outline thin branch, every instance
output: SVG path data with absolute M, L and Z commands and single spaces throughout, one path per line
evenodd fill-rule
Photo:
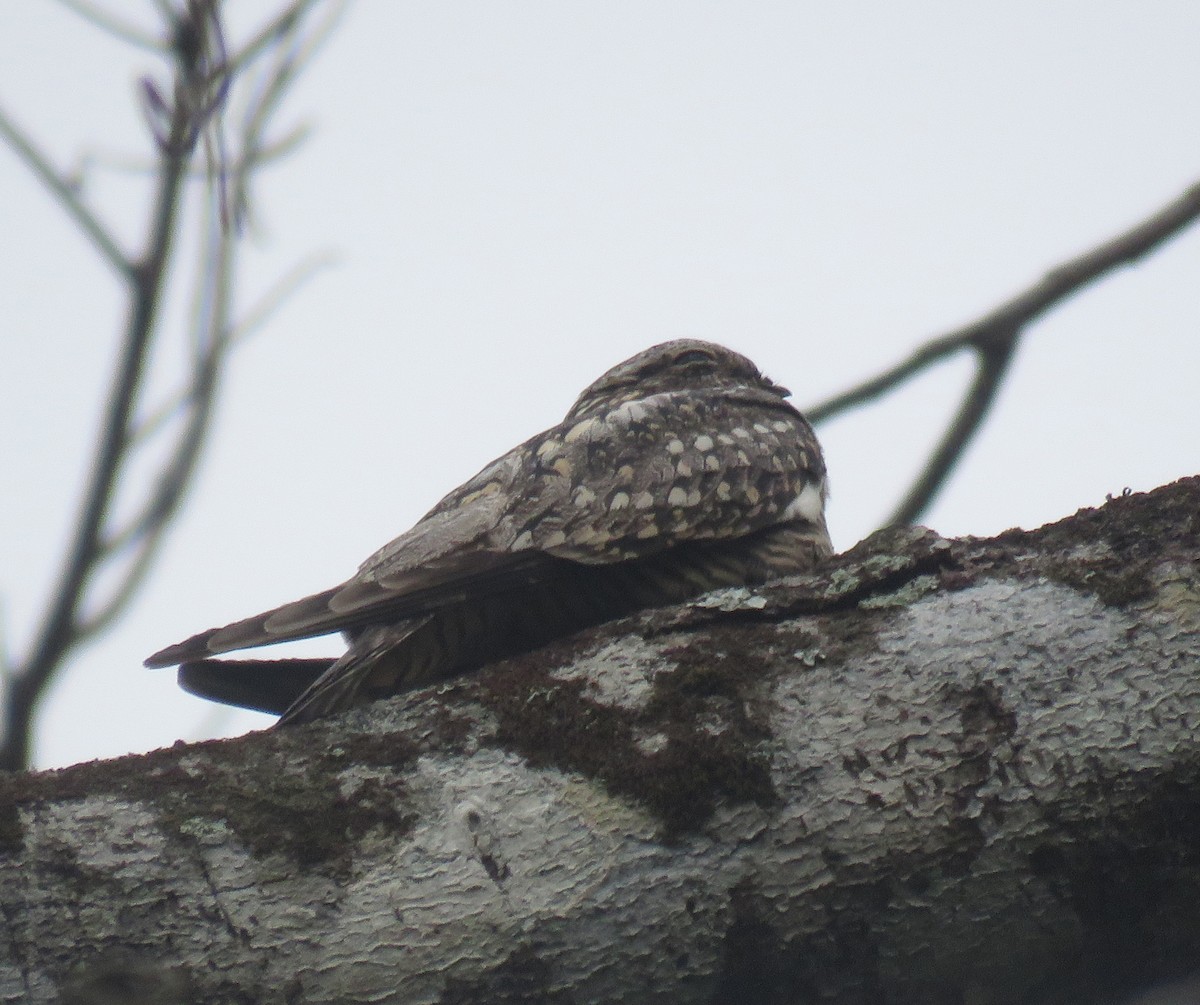
M 97 550 L 97 541 L 122 456 L 132 404 L 146 358 L 146 349 L 162 293 L 161 275 L 169 253 L 184 172 L 186 155 L 170 154 L 164 156 L 163 170 L 156 199 L 151 236 L 145 255 L 136 268 L 138 295 L 132 307 L 124 346 L 110 394 L 97 455 L 75 537 L 49 613 L 38 636 L 25 676 L 35 680 L 43 676 L 75 641 L 70 625 Z M 188 127 L 183 111 L 176 115 L 172 136 L 178 139 Z
M 235 74 L 275 42 L 289 34 L 298 34 L 299 23 L 316 5 L 313 0 L 296 0 L 290 6 L 266 23 L 241 49 L 227 66 L 227 73 Z M 338 0 L 332 7 L 323 24 L 310 33 L 305 48 L 313 52 L 325 43 L 347 6 L 346 0 Z
M 1028 324 L 1119 266 L 1135 262 L 1200 219 L 1200 182 L 1189 187 L 1183 194 L 1131 228 L 1083 254 L 1049 270 L 1043 278 L 977 320 L 922 345 L 901 362 L 870 379 L 804 411 L 814 424 L 876 399 L 944 359 L 967 349 L 976 352 L 977 372 L 956 415 L 918 477 L 887 524 L 906 523 L 916 520 L 930 505 L 981 424 L 996 394 Z
M 225 352 L 224 345 L 215 344 L 194 365 L 192 381 L 187 394 L 187 419 L 166 465 L 156 480 L 154 489 L 140 514 L 122 531 L 108 536 L 100 545 L 104 554 L 115 554 L 134 544 L 141 546 L 161 535 L 180 504 L 201 448 L 215 396 L 216 381 Z M 131 592 L 131 583 L 117 587 L 116 594 Z
M 339 260 L 336 255 L 326 252 L 309 258 L 299 263 L 281 277 L 227 334 L 228 350 L 237 348 L 259 331 L 284 304 L 322 269 L 334 264 Z M 152 413 L 143 419 L 131 430 L 128 441 L 129 448 L 140 446 L 155 436 L 188 405 L 193 402 L 197 392 L 194 382 L 186 388 L 179 390 L 165 401 Z M 152 517 L 149 510 L 104 544 L 107 551 L 116 552 L 145 531 L 145 522 Z
M 994 337 L 1008 338 L 1012 327 L 1021 327 L 1119 265 L 1133 263 L 1153 249 L 1176 235 L 1200 217 L 1200 186 L 1198 182 L 1179 197 L 1126 232 L 1090 251 L 1048 271 L 1039 281 L 981 318 L 921 346 L 900 363 L 861 384 L 804 410 L 811 422 L 818 422 L 875 399 L 939 361 L 965 348 L 972 348 Z
M 85 617 L 77 619 L 74 630 L 75 639 L 77 644 L 93 637 L 110 626 L 123 611 L 149 571 L 161 540 L 161 530 L 166 530 L 163 523 L 160 531 L 146 537 L 139 544 L 125 575 L 101 608 Z
M 349 7 L 349 0 L 330 0 L 323 21 L 303 38 L 303 43 L 293 59 L 293 72 L 298 73 L 310 64 L 329 41 Z
M 248 335 L 325 261 L 312 259 L 291 272 L 237 326 L 231 321 L 238 234 L 224 211 L 229 191 L 243 200 L 249 176 L 260 166 L 290 150 L 303 135 L 298 129 L 269 147 L 263 137 L 281 96 L 295 79 L 297 67 L 325 38 L 337 17 L 329 18 L 308 38 L 300 37 L 305 15 L 322 0 L 297 0 L 236 54 L 227 51 L 218 0 L 158 1 L 174 61 L 170 84 L 161 86 L 146 76 L 141 82 L 144 112 L 158 152 L 157 189 L 145 253 L 136 261 L 124 256 L 49 162 L 7 119 L 0 120 L 1 132 L 93 237 L 131 286 L 130 314 L 83 503 L 59 579 L 26 659 L 9 674 L 0 767 L 20 767 L 27 761 L 33 709 L 47 682 L 71 650 L 113 622 L 128 604 L 145 577 L 192 480 L 210 422 L 225 361 L 232 346 Z M 206 181 L 204 246 L 196 280 L 191 326 L 194 344 L 189 385 L 183 395 L 145 421 L 135 419 L 144 371 L 148 364 L 185 186 L 194 176 Z M 110 511 L 122 473 L 133 452 L 169 418 L 178 417 L 181 423 L 167 459 L 138 513 L 121 531 L 112 531 Z M 227 150 L 223 122 L 236 74 L 261 53 L 271 57 L 239 132 L 236 155 Z M 97 606 L 84 610 L 94 576 L 110 562 L 118 565 L 119 577 Z M 116 35 L 124 27 L 84 0 L 61 0 L 73 10 Z M 207 157 L 203 172 L 192 170 L 197 148 Z
M 187 387 L 179 389 L 156 407 L 153 412 L 141 419 L 131 428 L 127 440 L 127 448 L 131 450 L 142 446 L 158 435 L 173 420 L 177 419 L 185 408 L 191 407 L 195 394 L 194 380 Z M 151 517 L 147 512 L 130 521 L 125 528 L 113 533 L 104 543 L 104 550 L 108 553 L 115 553 L 145 532 L 144 522 Z
M 343 15 L 347 5 L 346 0 L 339 0 L 332 4 L 322 23 L 301 40 L 295 48 L 281 44 L 275 52 L 275 64 L 265 77 L 266 82 L 262 91 L 248 109 L 243 125 L 243 135 L 261 137 L 263 130 L 262 124 L 279 103 L 287 89 L 316 56 L 326 43 Z M 240 62 L 244 61 L 245 52 L 234 58 Z M 298 29 L 299 23 L 298 19 L 293 28 Z
M 256 163 L 265 149 L 262 140 L 269 117 L 278 107 L 288 89 L 323 46 L 340 20 L 347 5 L 344 1 L 334 4 L 322 22 L 296 48 L 292 45 L 300 26 L 299 16 L 293 21 L 287 31 L 281 34 L 280 43 L 274 55 L 274 64 L 264 75 L 264 82 L 255 98 L 249 103 L 243 117 L 243 161 L 247 166 Z M 250 170 L 242 170 L 236 175 L 237 183 L 230 186 L 233 192 L 232 201 L 235 208 L 235 218 L 240 222 L 249 205 L 248 187 L 251 174 Z
M 84 204 L 72 186 L 67 183 L 9 116 L 0 107 L 0 134 L 48 189 L 80 227 L 91 239 L 111 267 L 126 281 L 132 281 L 134 266 L 98 219 Z
M 228 333 L 231 343 L 239 344 L 264 325 L 277 310 L 321 270 L 337 263 L 339 257 L 329 251 L 304 259 L 281 277 Z
M 102 543 L 106 552 L 114 553 L 132 545 L 137 549 L 123 576 L 99 609 L 77 624 L 77 635 L 83 640 L 111 624 L 128 603 L 149 570 L 172 519 L 182 503 L 205 438 L 216 397 L 217 382 L 228 344 L 222 333 L 226 326 L 227 302 L 237 237 L 212 221 L 218 220 L 220 193 L 214 184 L 208 192 L 210 230 L 202 260 L 208 263 L 201 267 L 192 316 L 197 319 L 196 331 L 201 347 L 194 362 L 186 423 L 143 511 L 126 530 Z
M 98 559 L 101 530 L 125 455 L 125 439 L 157 316 L 191 149 L 183 141 L 192 130 L 190 104 L 183 92 L 190 72 L 184 51 L 179 52 L 181 62 L 167 141 L 162 146 L 162 169 L 155 197 L 149 240 L 141 259 L 130 268 L 134 293 L 123 346 L 109 394 L 99 442 L 74 535 L 48 609 L 24 664 L 10 681 L 3 748 L 0 752 L 0 767 L 16 768 L 27 762 L 33 709 L 40 694 L 67 652 L 80 642 L 77 618 L 84 591 Z
M 1016 338 L 980 351 L 975 377 L 962 402 L 958 412 L 922 471 L 900 504 L 886 522 L 885 526 L 914 523 L 937 494 L 989 412 L 1016 351 Z
M 223 204 L 225 183 L 231 179 L 235 188 L 244 187 L 244 177 L 260 160 L 253 155 L 268 121 L 265 115 L 248 118 L 240 140 L 242 150 L 250 153 L 237 161 L 233 171 L 209 170 L 209 226 L 201 258 L 205 264 L 194 294 L 193 319 L 197 347 L 191 383 L 181 400 L 187 404 L 187 420 L 169 459 L 141 513 L 126 528 L 104 541 L 105 552 L 114 553 L 136 543 L 139 551 L 125 575 L 104 604 L 79 630 L 88 635 L 107 626 L 131 597 L 149 569 L 152 558 L 191 481 L 208 428 L 224 359 L 235 345 L 261 323 L 280 303 L 328 261 L 328 256 L 310 259 L 291 271 L 272 288 L 256 308 L 236 326 L 229 321 L 232 276 L 236 253 L 236 235 L 220 222 L 227 219 Z M 146 437 L 148 428 L 162 423 L 157 417 L 131 430 L 126 449 Z
M 273 17 L 254 33 L 232 60 L 227 63 L 226 72 L 231 75 L 239 74 L 244 67 L 296 29 L 299 21 L 312 5 L 312 0 L 294 0 L 294 2 Z
M 852 408 L 868 403 L 924 371 L 937 362 L 962 350 L 967 345 L 958 334 L 951 334 L 930 341 L 913 352 L 909 357 L 880 374 L 848 390 L 815 405 L 803 409 L 805 416 L 814 424 L 824 421 Z
M 82 0 L 57 0 L 60 4 L 107 33 L 121 40 L 153 52 L 166 52 L 170 47 L 163 40 L 143 31 L 129 22 L 119 19 L 114 15 Z
M 243 152 L 230 170 L 241 169 L 249 170 L 268 165 L 292 153 L 309 138 L 313 128 L 307 123 L 301 122 L 282 135 L 278 140 L 262 144 L 252 158 Z M 88 167 L 98 167 L 115 174 L 138 176 L 149 176 L 157 173 L 158 166 L 144 159 L 99 149 L 88 154 L 86 160 Z M 207 178 L 211 173 L 210 167 L 190 165 L 188 171 L 189 181 Z M 71 177 L 76 178 L 82 174 L 82 168 L 77 170 Z
M 143 513 L 131 526 L 125 543 L 119 545 L 111 537 L 100 546 L 110 551 L 132 545 L 137 548 L 121 580 L 98 609 L 85 618 L 77 618 L 75 630 L 78 641 L 91 637 L 109 626 L 123 611 L 149 572 L 167 531 L 186 494 L 206 437 L 216 399 L 218 379 L 228 348 L 228 341 L 221 333 L 227 325 L 228 302 L 235 254 L 236 236 L 219 228 L 214 265 L 211 270 L 202 269 L 197 298 L 207 296 L 208 311 L 197 309 L 192 316 L 203 319 L 211 335 L 204 350 L 194 362 L 187 420 L 166 466 L 157 479 L 155 488 Z M 209 193 L 209 220 L 216 220 L 219 195 L 214 187 Z M 132 449 L 127 436 L 126 451 Z

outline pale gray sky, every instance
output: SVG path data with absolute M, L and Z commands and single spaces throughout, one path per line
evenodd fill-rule
M 36 760 L 44 767 L 265 725 L 269 719 L 242 712 L 214 719 L 211 706 L 177 692 L 172 673 L 142 671 L 140 659 L 169 641 L 331 585 L 495 455 L 559 419 L 580 389 L 604 369 L 649 344 L 684 335 L 718 340 L 747 353 L 806 404 L 892 363 L 916 343 L 980 314 L 1054 264 L 1129 225 L 1199 178 L 1200 5 L 1178 2 L 839 3 L 565 2 L 358 3 L 292 98 L 293 119 L 311 120 L 316 133 L 296 157 L 265 172 L 256 189 L 259 230 L 248 266 L 247 295 L 308 253 L 329 248 L 340 256 L 238 354 L 190 505 L 133 611 L 107 638 L 81 655 L 43 709 Z M 1057 519 L 1125 488 L 1148 489 L 1199 468 L 1200 231 L 1063 307 L 1032 330 L 991 420 L 927 522 L 945 534 L 987 534 Z M 0 498 L 0 589 L 8 648 L 21 652 L 58 567 L 122 323 L 120 291 L 95 254 L 21 164 L 0 148 L 4 341 L 0 433 L 7 489 Z M 87 191 L 117 233 L 130 242 L 144 230 L 144 181 L 104 166 L 146 150 L 132 93 L 150 58 L 103 37 L 55 3 L 0 6 L 0 102 L 66 168 L 92 155 Z M 888 511 L 956 400 L 967 371 L 962 364 L 925 379 L 896 400 L 821 429 L 834 487 L 829 520 L 838 548 L 850 547 Z M 273 5 L 241 0 L 230 5 L 243 27 Z M 164 352 L 153 386 L 172 387 L 174 354 Z M 118 5 L 150 25 L 152 3 Z

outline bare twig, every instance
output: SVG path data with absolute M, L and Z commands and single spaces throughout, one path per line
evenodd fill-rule
M 130 546 L 136 548 L 124 576 L 99 610 L 80 626 L 81 633 L 89 635 L 107 626 L 124 607 L 148 571 L 173 515 L 178 511 L 190 482 L 208 430 L 218 382 L 225 359 L 237 339 L 245 333 L 245 322 L 236 326 L 230 320 L 233 274 L 235 270 L 237 243 L 229 231 L 226 186 L 239 190 L 245 186 L 244 176 L 263 160 L 257 155 L 269 116 L 249 116 L 238 140 L 242 154 L 230 169 L 221 169 L 220 154 L 208 174 L 209 221 L 202 258 L 207 264 L 200 274 L 193 296 L 193 339 L 196 345 L 190 384 L 184 397 L 183 424 L 169 458 L 140 514 L 123 530 L 104 542 L 105 550 L 113 553 Z M 274 287 L 259 313 L 275 309 L 319 264 L 311 261 L 303 270 L 288 275 L 282 285 Z M 288 82 L 275 83 L 281 71 L 277 67 L 268 70 L 268 94 L 279 89 Z M 130 432 L 130 442 L 145 438 L 141 424 Z M 290 19 L 288 31 L 299 30 L 300 20 Z
M 28 760 L 29 727 L 34 704 L 61 657 L 80 641 L 76 614 L 99 551 L 97 544 L 123 455 L 124 441 L 161 295 L 163 270 L 167 262 L 179 204 L 179 194 L 189 153 L 180 143 L 191 127 L 185 102 L 177 102 L 169 124 L 168 143 L 163 145 L 163 159 L 147 250 L 132 269 L 133 302 L 124 345 L 110 392 L 99 445 L 72 543 L 49 607 L 28 659 L 11 681 L 3 767 L 18 767 Z
M 110 625 L 123 611 L 144 579 L 186 494 L 205 440 L 217 394 L 217 387 L 227 348 L 227 340 L 221 335 L 226 326 L 227 305 L 234 254 L 234 241 L 224 236 L 219 239 L 221 261 L 214 270 L 218 277 L 203 272 L 198 287 L 218 287 L 218 304 L 196 312 L 197 325 L 205 324 L 213 337 L 194 361 L 186 418 L 168 460 L 140 514 L 125 533 L 98 543 L 98 552 L 103 555 L 116 554 L 132 546 L 122 579 L 111 590 L 99 608 L 76 623 L 77 640 L 89 638 Z
M 244 64 L 255 58 L 265 49 L 286 36 L 293 38 L 299 37 L 296 31 L 298 20 L 309 12 L 313 5 L 311 0 L 296 0 L 260 29 L 231 61 L 228 69 L 231 74 L 238 73 Z M 303 45 L 304 50 L 308 53 L 305 60 L 323 46 L 340 20 L 347 6 L 346 0 L 338 0 L 329 5 L 324 21 L 309 33 Z
M 154 52 L 165 52 L 169 47 L 163 40 L 144 31 L 127 21 L 121 19 L 109 12 L 82 0 L 57 0 L 60 4 L 109 34 L 123 41 Z
M 231 342 L 240 343 L 260 329 L 280 307 L 321 270 L 337 263 L 337 257 L 329 252 L 307 258 L 296 265 L 278 280 L 229 332 Z
M 1033 321 L 1118 266 L 1135 262 L 1200 218 L 1200 182 L 1132 228 L 1093 249 L 1050 270 L 1041 280 L 966 326 L 923 344 L 903 361 L 876 376 L 805 411 L 814 424 L 879 397 L 946 358 L 968 349 L 976 355 L 976 373 L 954 419 L 900 505 L 885 523 L 890 524 L 912 523 L 928 508 L 989 411 L 1026 327 Z
M 271 117 L 266 111 L 250 116 L 239 133 L 236 157 L 228 153 L 220 119 L 231 95 L 233 64 L 245 70 L 251 65 L 245 49 L 230 56 L 218 16 L 220 0 L 191 0 L 182 6 L 159 3 L 169 28 L 175 65 L 171 87 L 164 89 L 146 79 L 142 85 L 147 117 L 158 151 L 157 190 L 147 246 L 137 261 L 121 260 L 130 292 L 130 314 L 92 470 L 70 548 L 47 611 L 27 658 L 10 668 L 0 767 L 18 767 L 27 762 L 32 714 L 39 696 L 68 653 L 111 623 L 123 611 L 144 578 L 191 481 L 205 439 L 225 359 L 245 328 L 231 323 L 237 235 L 222 211 L 228 192 L 244 193 L 248 175 L 267 159 L 264 134 Z M 187 392 L 168 409 L 181 423 L 163 468 L 134 519 L 120 531 L 109 529 L 109 509 L 131 452 L 167 422 L 136 422 L 142 379 L 162 297 L 185 186 L 195 176 L 206 181 L 205 242 L 196 283 L 191 327 L 194 347 Z M 292 55 L 298 46 L 304 15 L 321 0 L 300 0 L 255 37 L 256 52 L 272 53 L 264 38 L 289 52 L 286 61 L 267 68 L 260 94 L 279 95 L 294 78 Z M 23 134 L 8 129 L 4 134 L 94 238 L 106 236 L 87 211 Z M 101 568 L 114 561 L 124 564 L 116 583 L 90 612 L 83 611 L 89 585 Z M 206 170 L 198 176 L 191 165 L 198 148 L 206 152 Z M 265 306 L 269 309 L 300 282 L 298 277 Z M 97 240 L 109 260 L 121 252 Z M 89 8 L 79 11 L 92 20 L 104 16 Z
M 234 323 L 227 333 L 227 352 L 234 350 L 259 331 L 273 317 L 277 310 L 322 269 L 336 263 L 337 258 L 328 252 L 305 259 L 285 273 L 240 320 Z M 129 447 L 140 446 L 162 431 L 169 423 L 177 419 L 196 396 L 197 388 L 194 379 L 187 387 L 176 392 L 140 421 L 130 432 Z M 107 551 L 118 551 L 144 532 L 143 520 L 150 518 L 148 513 L 132 522 L 123 530 L 115 534 L 105 545 Z
M 75 644 L 81 643 L 95 636 L 111 625 L 120 616 L 149 571 L 161 539 L 161 532 L 157 532 L 151 536 L 147 536 L 138 544 L 122 579 L 105 600 L 103 606 L 90 614 L 78 616 L 75 626 Z
M 235 217 L 239 222 L 248 210 L 249 202 L 248 188 L 251 175 L 249 168 L 263 159 L 267 148 L 261 144 L 266 122 L 278 107 L 288 89 L 325 44 L 342 17 L 347 5 L 345 0 L 338 0 L 331 4 L 323 21 L 312 30 L 303 41 L 294 45 L 281 43 L 277 48 L 273 66 L 264 77 L 263 85 L 253 100 L 249 103 L 243 118 L 242 133 L 244 137 L 256 137 L 257 143 L 243 145 L 243 164 L 238 164 L 237 183 L 232 186 Z M 259 32 L 258 38 L 266 38 L 269 27 Z M 281 17 L 275 21 L 281 24 L 285 19 Z M 287 22 L 294 27 L 295 22 Z
M 170 24 L 174 19 L 175 13 L 169 0 L 153 0 L 154 3 L 158 10 L 160 18 L 166 23 Z
M 105 259 L 123 279 L 130 279 L 133 265 L 100 221 L 85 205 L 75 190 L 53 167 L 9 116 L 0 108 L 0 135 L 50 191 L 95 245 Z
M 281 159 L 295 151 L 311 135 L 311 126 L 306 123 L 299 123 L 274 140 L 264 143 L 252 159 L 244 151 L 238 152 L 236 161 L 224 170 L 229 173 L 236 169 L 256 169 Z M 145 159 L 100 148 L 86 154 L 87 167 L 99 167 L 109 172 L 135 176 L 152 176 L 158 171 L 157 165 Z M 190 165 L 188 172 L 188 180 L 209 178 L 212 169 L 206 165 Z M 83 168 L 77 168 L 72 177 L 72 182 L 82 174 Z
M 980 349 L 976 373 L 955 417 L 922 471 L 886 524 L 893 525 L 913 523 L 930 504 L 988 413 L 1015 353 L 1018 340 L 1014 338 L 998 345 Z

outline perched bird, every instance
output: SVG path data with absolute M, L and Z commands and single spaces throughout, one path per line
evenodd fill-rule
M 280 722 L 302 722 L 458 674 L 637 610 L 678 603 L 718 587 L 756 583 L 808 569 L 832 551 L 824 516 L 826 481 L 822 452 L 809 424 L 786 399 L 790 392 L 762 375 L 749 359 L 723 346 L 694 339 L 659 344 L 614 367 L 585 389 L 561 423 L 515 447 L 447 496 L 409 530 L 367 559 L 354 576 L 339 586 L 165 648 L 145 661 L 150 668 L 180 664 L 180 685 L 199 696 L 283 715 Z M 343 631 L 349 650 L 337 660 L 212 660 L 215 654 L 335 632 Z

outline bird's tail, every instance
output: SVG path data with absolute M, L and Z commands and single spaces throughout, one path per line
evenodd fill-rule
M 284 712 L 335 663 L 334 657 L 309 659 L 249 660 L 228 660 L 206 659 L 187 662 L 179 667 L 178 682 L 185 691 L 206 699 L 278 715 Z

